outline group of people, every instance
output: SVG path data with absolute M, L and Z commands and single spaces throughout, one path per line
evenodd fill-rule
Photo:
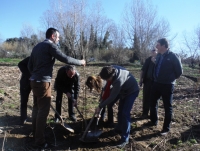
M 20 124 L 25 124 L 27 117 L 27 107 L 28 97 L 32 89 L 33 95 L 32 126 L 35 142 L 36 145 L 42 148 L 46 148 L 50 145 L 45 141 L 44 131 L 51 104 L 51 82 L 53 67 L 56 59 L 69 65 L 60 68 L 55 79 L 54 89 L 56 90 L 56 110 L 61 115 L 61 111 L 63 94 L 66 94 L 68 101 L 68 112 L 70 120 L 76 121 L 75 113 L 73 109 L 77 104 L 77 99 L 80 88 L 79 74 L 74 65 L 81 65 L 85 66 L 86 64 L 85 60 L 78 60 L 65 55 L 59 49 L 57 45 L 59 38 L 59 31 L 54 28 L 49 28 L 46 32 L 46 39 L 42 42 L 37 44 L 33 49 L 29 57 L 21 61 L 18 65 L 22 73 L 22 77 L 20 81 L 20 92 L 21 96 L 20 115 Z M 179 57 L 169 50 L 167 41 L 165 38 L 158 40 L 156 48 L 157 48 L 158 55 L 146 60 L 145 64 L 142 69 L 140 84 L 144 83 L 144 88 L 143 115 L 147 116 L 150 109 L 150 118 L 153 126 L 158 123 L 157 108 L 157 101 L 162 96 L 165 109 L 165 119 L 163 128 L 163 132 L 169 132 L 172 112 L 172 100 L 174 84 L 175 80 L 182 74 L 182 66 Z M 99 83 L 103 79 L 106 83 L 104 87 L 100 84 L 95 87 L 98 92 L 102 91 L 100 103 L 95 110 L 96 115 L 100 120 L 104 121 L 105 108 L 107 105 L 108 113 L 108 118 L 109 124 L 113 124 L 113 106 L 116 101 L 119 101 L 118 110 L 118 123 L 114 130 L 116 133 L 120 134 L 121 138 L 117 145 L 120 148 L 125 146 L 129 142 L 129 138 L 131 125 L 130 113 L 135 100 L 139 93 L 139 88 L 138 83 L 133 75 L 126 69 L 120 66 L 114 65 L 106 66 L 102 68 L 99 74 Z M 95 79 L 98 83 L 97 79 L 88 77 L 86 84 L 92 89 L 95 84 Z M 60 117 L 55 114 L 55 121 L 58 122 Z M 156 53 L 155 49 L 152 54 Z
M 36 146 L 40 148 L 48 148 L 49 146 L 45 139 L 44 132 L 48 115 L 49 113 L 51 102 L 51 82 L 53 67 L 56 59 L 64 63 L 72 65 L 81 65 L 85 66 L 86 64 L 85 60 L 78 60 L 71 57 L 67 56 L 60 51 L 57 45 L 58 44 L 60 35 L 58 30 L 54 28 L 49 28 L 46 32 L 46 39 L 42 42 L 38 43 L 33 49 L 30 56 L 22 61 L 18 65 L 22 73 L 22 77 L 20 81 L 21 106 L 20 109 L 20 124 L 25 124 L 27 117 L 27 108 L 28 96 L 31 89 L 33 93 L 33 99 L 32 122 L 32 126 L 33 134 Z M 57 88 L 57 99 L 59 99 L 56 104 L 56 107 L 59 113 L 60 105 L 62 101 L 61 97 L 64 92 L 70 100 L 69 106 L 76 105 L 76 95 L 72 96 L 72 92 L 67 89 L 62 89 L 62 84 L 61 87 L 57 87 L 60 83 L 59 80 L 55 80 L 59 82 L 54 86 Z M 76 81 L 78 76 L 75 71 L 73 66 L 69 66 L 66 70 L 61 68 L 58 73 L 58 78 L 62 72 L 66 73 L 68 77 Z M 73 107 L 69 108 L 69 112 L 72 120 L 76 120 L 73 117 Z M 29 82 L 25 83 L 25 81 L 28 79 Z M 79 89 L 77 84 L 77 91 Z M 27 84 L 30 83 L 30 85 Z
M 150 112 L 150 118 L 151 122 L 150 125 L 155 126 L 158 124 L 158 116 L 157 112 L 158 108 L 158 101 L 161 97 L 162 98 L 164 106 L 165 113 L 165 117 L 163 127 L 161 133 L 161 135 L 166 135 L 170 130 L 170 124 L 172 120 L 172 114 L 173 110 L 172 108 L 173 94 L 175 81 L 180 77 L 183 72 L 181 61 L 180 57 L 169 49 L 169 44 L 166 38 L 162 38 L 157 41 L 156 49 L 152 50 L 151 55 L 150 57 L 146 59 L 141 71 L 140 81 L 139 83 L 140 85 L 144 84 L 143 89 L 143 112 L 142 117 L 147 119 L 149 110 Z

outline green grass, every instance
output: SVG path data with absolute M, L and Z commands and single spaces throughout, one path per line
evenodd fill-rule
M 13 104 L 3 104 L 3 107 L 7 108 L 11 108 L 11 109 L 15 108 L 15 105 Z
M 179 146 L 182 145 L 183 141 L 182 143 L 182 140 L 178 140 L 177 142 L 177 146 L 178 144 Z
M 20 61 L 23 59 L 19 59 L 5 58 L 0 58 L 0 64 L 6 64 L 4 63 L 8 64 L 17 65 L 19 62 Z
M 4 94 L 4 90 L 1 90 L 0 88 L 0 93 L 3 94 Z
M 140 91 L 138 97 L 139 99 L 143 99 L 143 91 Z

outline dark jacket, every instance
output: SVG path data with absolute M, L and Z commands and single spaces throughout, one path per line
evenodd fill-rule
M 66 73 L 66 66 L 64 66 L 59 69 L 57 73 L 57 77 L 55 79 L 54 89 L 56 90 L 58 89 L 62 91 L 63 93 L 67 93 L 68 92 L 72 94 L 74 94 L 74 99 L 77 99 L 80 88 L 79 76 L 79 72 L 78 74 L 76 70 L 76 72 L 75 75 L 71 78 L 68 77 Z
M 153 80 L 153 72 L 155 64 L 153 63 L 151 59 L 152 57 L 151 56 L 146 59 L 144 64 L 141 70 L 143 71 L 143 76 L 142 74 L 143 78 L 142 76 L 143 80 L 143 84 L 144 83 L 149 80 Z
M 81 61 L 67 56 L 60 51 L 57 45 L 51 42 L 51 41 L 47 39 L 42 42 L 38 44 L 33 48 L 28 65 L 28 68 L 31 73 L 31 80 L 33 80 L 45 82 L 50 82 L 52 77 L 53 66 L 55 62 L 55 59 L 57 59 L 60 61 L 68 64 L 81 65 Z
M 29 73 L 28 66 L 27 67 L 29 60 L 30 57 L 28 57 L 24 59 L 18 63 L 18 66 L 22 74 L 22 76 L 21 78 L 25 79 L 24 78 L 29 80 L 29 79 L 31 76 L 30 71 Z
M 182 67 L 181 61 L 179 56 L 178 55 L 174 53 L 169 50 L 164 54 L 163 55 L 163 59 L 160 68 L 159 73 L 157 78 L 156 76 L 155 71 L 158 64 L 159 60 L 161 56 L 161 54 L 158 54 L 156 58 L 156 62 L 154 70 L 154 81 L 158 83 L 165 84 L 175 84 L 175 80 L 180 77 L 183 72 Z

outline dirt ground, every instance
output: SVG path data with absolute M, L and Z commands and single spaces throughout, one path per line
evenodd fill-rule
M 154 150 L 158 151 L 169 150 L 200 151 L 200 104 L 199 95 L 200 93 L 199 84 L 192 81 L 184 77 L 180 77 L 175 86 L 173 106 L 174 111 L 172 124 L 170 133 L 166 136 L 160 136 L 159 132 L 161 131 L 164 119 L 164 110 L 162 100 L 159 101 L 159 125 L 154 127 L 144 125 L 150 121 L 147 119 L 140 119 L 142 112 L 142 87 L 138 99 L 137 97 L 131 112 L 131 120 L 132 118 L 130 143 L 123 149 L 116 148 L 116 141 L 120 139 L 120 136 L 115 134 L 112 132 L 113 128 L 102 128 L 103 133 L 99 137 L 98 142 L 92 143 L 84 143 L 79 140 L 81 138 L 85 128 L 83 120 L 75 109 L 78 121 L 73 123 L 68 120 L 67 103 L 65 95 L 63 101 L 62 117 L 65 118 L 65 122 L 69 124 L 75 131 L 75 133 L 70 133 L 64 129 L 61 125 L 52 123 L 55 114 L 51 108 L 48 118 L 47 127 L 45 130 L 46 139 L 54 145 L 50 150 L 69 151 L 69 150 L 86 151 L 100 150 L 109 151 L 125 150 L 128 151 L 143 151 Z M 0 147 L 2 151 L 25 151 L 34 150 L 31 146 L 33 143 L 31 132 L 31 128 L 32 98 L 32 92 L 30 95 L 28 105 L 28 122 L 23 126 L 18 125 L 19 123 L 19 108 L 20 104 L 19 85 L 19 71 L 17 66 L 5 65 L 0 65 L 0 127 L 3 131 L 0 135 Z M 90 93 L 87 88 L 85 92 L 84 85 L 87 75 L 97 75 L 103 65 L 92 65 L 84 67 L 76 67 L 81 76 L 81 88 L 78 101 L 78 107 L 83 114 L 87 122 L 90 120 L 98 103 L 99 96 L 96 92 Z M 127 67 L 137 79 L 139 79 L 140 68 Z M 58 70 L 61 66 L 60 64 L 54 66 L 52 85 L 54 84 L 54 79 Z M 115 124 L 117 122 L 117 103 L 114 107 Z M 55 106 L 54 100 L 56 95 L 52 87 L 52 105 Z

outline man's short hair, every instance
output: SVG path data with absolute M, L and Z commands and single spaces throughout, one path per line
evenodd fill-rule
M 164 44 L 165 48 L 169 48 L 169 44 L 167 39 L 166 38 L 162 38 L 160 39 L 156 42 L 160 43 L 161 46 L 163 46 Z
M 67 71 L 69 70 L 74 71 L 75 70 L 75 66 L 73 65 L 69 65 L 65 66 L 65 67 Z
M 111 66 L 105 66 L 105 68 L 104 66 L 99 74 L 102 79 L 105 80 L 109 79 L 112 75 L 113 77 L 113 75 L 115 72 L 115 68 L 114 68 Z
M 56 36 L 57 33 L 55 32 L 60 32 L 56 29 L 51 27 L 52 28 L 47 29 L 46 34 L 46 38 L 49 39 L 54 33 Z

